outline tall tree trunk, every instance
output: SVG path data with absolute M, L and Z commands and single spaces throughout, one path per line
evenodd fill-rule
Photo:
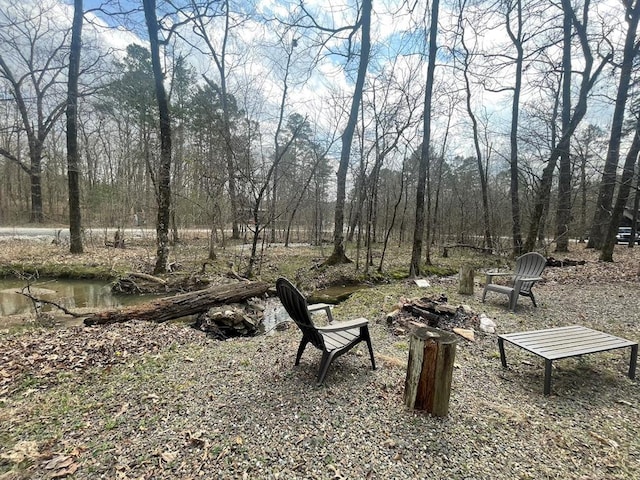
M 580 224 L 579 243 L 585 243 L 586 227 L 586 220 L 587 198 L 586 166 L 588 155 L 588 149 L 580 159 L 580 217 L 579 226 Z
M 634 5 L 631 1 L 624 2 L 626 6 L 626 19 L 628 24 L 625 42 L 619 82 L 616 98 L 606 159 L 599 191 L 597 203 L 587 248 L 601 248 L 606 239 L 607 225 L 614 221 L 611 215 L 612 203 L 616 181 L 616 174 L 619 161 L 620 147 L 625 110 L 632 74 L 635 59 L 640 48 L 640 43 L 636 39 L 636 34 L 640 17 L 640 0 L 636 0 Z M 609 228 L 609 234 L 613 231 L 615 237 L 615 229 Z
M 635 129 L 634 137 L 624 165 L 622 176 L 617 198 L 612 213 L 607 234 L 605 238 L 600 257 L 601 261 L 613 262 L 613 253 L 615 242 L 615 237 L 618 230 L 618 226 L 623 215 L 624 209 L 627 204 L 635 171 L 635 167 L 640 151 L 640 119 L 638 119 Z M 633 243 L 633 235 L 629 241 Z
M 67 167 L 68 171 L 70 248 L 70 253 L 83 253 L 81 230 L 80 187 L 79 183 L 80 173 L 80 153 L 78 147 L 78 130 L 77 126 L 78 100 L 78 83 L 81 48 L 81 40 L 83 21 L 83 0 L 74 0 L 74 11 L 70 52 L 69 57 L 68 94 L 67 109 L 67 132 L 66 136 L 67 146 Z
M 510 18 L 508 14 L 506 20 L 507 32 L 517 52 L 516 59 L 516 67 L 511 114 L 510 143 L 510 188 L 512 224 L 512 237 L 513 251 L 514 255 L 519 255 L 522 251 L 521 218 L 519 195 L 518 139 L 519 105 L 522 86 L 522 77 L 524 53 L 522 35 L 523 24 L 521 0 L 517 0 L 517 33 L 513 32 L 510 25 Z
M 164 85 L 164 77 L 160 60 L 160 42 L 158 36 L 159 26 L 156 15 L 156 0 L 143 0 L 146 22 L 149 35 L 152 62 L 155 84 L 155 90 L 159 114 L 161 148 L 160 153 L 160 164 L 157 179 L 157 204 L 158 208 L 156 229 L 157 237 L 157 246 L 156 263 L 154 269 L 155 274 L 167 272 L 169 248 L 169 240 L 168 236 L 170 216 L 171 196 L 170 178 L 171 170 L 171 156 L 172 152 L 171 139 L 171 126 L 169 105 Z
M 638 237 L 638 231 L 637 227 L 638 223 L 638 218 L 639 216 L 638 211 L 640 207 L 640 157 L 636 163 L 636 174 L 634 188 L 634 197 L 631 232 L 630 239 L 628 244 L 628 248 L 633 248 L 635 241 Z
M 43 223 L 44 219 L 42 196 L 42 147 L 35 146 L 36 150 L 41 152 L 37 153 L 31 154 L 30 173 L 31 197 L 31 214 L 30 221 L 33 223 Z
M 558 202 L 556 220 L 556 252 L 568 252 L 569 226 L 571 215 L 571 171 L 570 148 L 570 140 L 568 140 L 566 146 L 560 153 L 560 166 L 558 188 Z M 563 19 L 563 49 L 562 104 L 561 117 L 563 138 L 569 128 L 571 117 L 571 52 L 572 20 L 569 12 L 564 12 Z
M 331 265 L 350 262 L 345 253 L 344 240 L 344 213 L 346 194 L 346 179 L 350 156 L 351 147 L 358 117 L 359 106 L 362 99 L 365 78 L 369 61 L 370 47 L 370 35 L 372 0 L 363 0 L 361 18 L 361 49 L 357 77 L 347 124 L 342 135 L 342 144 L 340 161 L 337 173 L 337 186 L 334 227 L 334 250 L 324 264 Z
M 429 40 L 429 53 L 425 91 L 423 119 L 423 139 L 421 149 L 421 155 L 418 168 L 418 178 L 416 192 L 416 204 L 415 221 L 412 254 L 409 272 L 409 276 L 413 278 L 421 275 L 420 264 L 423 244 L 425 220 L 425 195 L 427 175 L 430 159 L 431 115 L 432 96 L 433 90 L 436 56 L 438 48 L 436 43 L 437 39 L 439 4 L 439 0 L 432 0 Z

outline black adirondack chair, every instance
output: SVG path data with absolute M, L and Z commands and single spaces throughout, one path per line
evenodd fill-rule
M 351 349 L 359 343 L 363 341 L 367 343 L 372 367 L 375 371 L 375 361 L 368 326 L 368 319 L 360 318 L 349 321 L 332 323 L 326 326 L 315 326 L 312 320 L 306 299 L 294 285 L 285 278 L 279 278 L 276 283 L 276 289 L 279 297 L 287 312 L 302 332 L 302 338 L 297 353 L 295 364 L 297 366 L 308 343 L 312 344 L 322 352 L 322 357 L 317 378 L 317 385 L 323 385 L 329 367 L 334 360 Z

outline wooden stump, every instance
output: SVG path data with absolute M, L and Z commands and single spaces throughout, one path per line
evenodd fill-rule
M 474 277 L 475 273 L 473 268 L 464 264 L 460 269 L 459 274 L 459 288 L 458 293 L 468 295 L 473 295 L 474 291 Z
M 426 411 L 436 416 L 447 416 L 448 410 L 457 337 L 452 333 L 427 326 L 416 328 L 411 332 L 408 364 L 405 385 L 404 401 L 407 408 Z

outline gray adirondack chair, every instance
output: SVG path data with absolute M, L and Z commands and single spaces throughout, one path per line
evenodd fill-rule
M 294 321 L 303 334 L 296 356 L 295 365 L 299 365 L 301 357 L 308 343 L 312 344 L 323 352 L 317 377 L 317 385 L 323 384 L 330 365 L 335 359 L 347 352 L 362 341 L 366 342 L 369 351 L 372 369 L 376 369 L 372 345 L 368 327 L 368 319 L 360 318 L 349 321 L 332 323 L 325 326 L 317 326 L 313 323 L 305 297 L 299 291 L 290 281 L 284 278 L 279 278 L 276 283 L 277 293 L 288 314 Z
M 545 257 L 535 252 L 529 252 L 517 258 L 514 272 L 510 273 L 486 272 L 486 281 L 482 297 L 482 302 L 485 301 L 486 294 L 490 291 L 505 294 L 509 297 L 509 309 L 515 311 L 519 296 L 526 296 L 530 298 L 534 306 L 537 307 L 532 288 L 536 282 L 542 280 L 541 275 L 546 265 L 547 261 Z M 494 283 L 494 279 L 500 276 L 508 276 L 513 277 L 508 286 Z

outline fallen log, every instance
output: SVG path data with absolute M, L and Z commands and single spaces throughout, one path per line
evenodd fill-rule
M 565 258 L 564 260 L 559 260 L 552 257 L 547 258 L 547 266 L 552 267 L 565 267 L 572 266 L 585 265 L 587 261 L 583 260 L 573 260 Z
M 96 313 L 84 319 L 84 325 L 89 326 L 125 322 L 131 320 L 143 320 L 159 323 L 186 316 L 204 312 L 216 304 L 233 303 L 264 294 L 269 289 L 269 284 L 262 282 L 245 282 L 239 283 L 219 285 L 202 290 L 182 294 L 156 300 L 143 304 L 118 310 L 112 310 Z

